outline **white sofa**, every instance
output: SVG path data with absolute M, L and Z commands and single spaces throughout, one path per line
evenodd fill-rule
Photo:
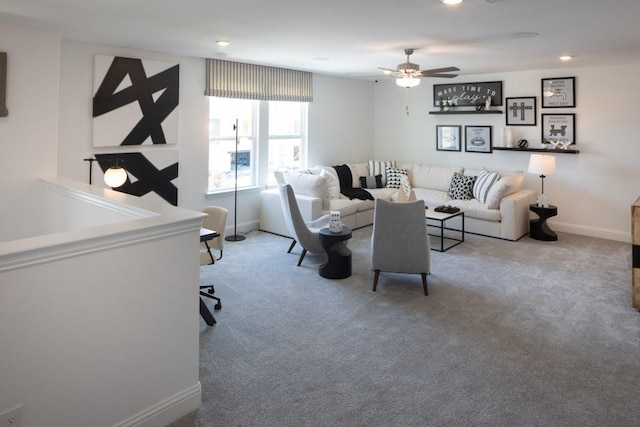
M 460 166 L 445 166 L 421 164 L 400 164 L 397 168 L 406 170 L 409 183 L 417 198 L 423 200 L 428 207 L 433 208 L 442 205 L 458 206 L 465 214 L 465 232 L 514 241 L 527 234 L 529 230 L 529 205 L 536 201 L 537 195 L 534 191 L 521 188 L 524 176 L 522 171 L 494 171 L 499 173 L 499 179 L 489 188 L 486 203 L 482 203 L 476 198 L 465 200 L 452 198 L 449 194 L 451 183 L 456 173 L 465 176 L 476 176 L 481 170 L 464 168 Z M 331 211 L 340 211 L 342 223 L 353 229 L 373 224 L 374 200 L 350 200 L 340 193 L 339 180 L 333 167 L 319 166 L 310 170 L 299 172 L 287 172 L 284 179 L 293 187 L 303 218 L 309 222 Z M 287 236 L 289 234 L 284 221 L 278 188 L 264 190 L 261 194 L 261 230 Z M 380 170 L 370 171 L 374 166 L 370 163 L 348 164 L 352 176 L 354 188 L 360 187 L 360 177 L 372 176 Z M 381 198 L 385 200 L 395 200 L 400 188 L 366 188 L 374 198 Z M 461 224 L 452 221 L 448 226 L 459 228 Z

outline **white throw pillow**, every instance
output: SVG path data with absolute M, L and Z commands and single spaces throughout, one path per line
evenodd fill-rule
M 330 210 L 330 201 L 327 180 L 326 176 L 287 171 L 284 174 L 286 182 L 291 186 L 295 194 L 307 195 L 308 196 L 320 198 L 322 201 L 322 206 L 323 210 Z
M 498 209 L 502 198 L 508 195 L 516 192 L 520 189 L 524 179 L 524 174 L 520 171 L 515 171 L 511 172 L 501 172 L 501 178 L 495 183 L 491 187 L 487 195 L 487 199 L 486 204 L 489 209 Z
M 338 178 L 331 173 L 325 169 L 321 169 L 320 176 L 325 176 L 327 181 L 328 193 L 330 199 L 335 199 L 339 198 L 340 194 L 340 184 Z

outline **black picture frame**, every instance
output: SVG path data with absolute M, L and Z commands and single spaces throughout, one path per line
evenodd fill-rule
M 541 108 L 576 108 L 575 83 L 575 77 L 559 77 L 557 78 L 545 78 L 541 79 Z
M 465 126 L 465 152 L 488 153 L 492 153 L 492 126 Z
M 9 113 L 6 104 L 7 65 L 7 52 L 0 52 L 0 117 L 7 117 Z
M 541 114 L 541 140 L 544 145 L 552 142 L 556 142 L 571 145 L 576 143 L 576 128 L 575 113 L 557 114 Z
M 484 106 L 486 101 L 487 96 L 491 96 L 491 106 L 503 106 L 502 81 L 491 81 L 489 82 L 457 83 L 447 84 L 433 84 L 433 102 L 435 107 L 440 107 L 441 100 L 447 99 L 451 107 L 476 106 L 480 105 Z
M 537 126 L 537 110 L 536 106 L 537 100 L 535 96 L 531 97 L 509 97 L 505 99 L 506 113 L 505 111 L 506 119 L 506 125 L 511 126 Z
M 436 151 L 461 151 L 461 126 L 457 125 L 436 125 Z

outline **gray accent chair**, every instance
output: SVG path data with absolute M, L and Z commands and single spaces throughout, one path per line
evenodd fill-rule
M 311 222 L 305 222 L 302 217 L 291 185 L 279 185 L 281 201 L 286 225 L 293 239 L 293 241 L 287 252 L 289 254 L 297 242 L 302 246 L 302 251 L 297 265 L 300 266 L 307 252 L 315 254 L 326 254 L 325 249 L 321 246 L 319 238 L 319 230 L 328 226 L 330 218 L 329 213 Z
M 397 203 L 376 199 L 372 239 L 371 243 L 372 257 L 372 267 L 375 273 L 374 278 L 373 289 L 375 293 L 380 272 L 392 272 L 397 273 L 420 274 L 422 278 L 424 294 L 428 296 L 427 276 L 430 272 L 430 242 L 427 230 L 424 201 L 420 200 L 415 202 Z

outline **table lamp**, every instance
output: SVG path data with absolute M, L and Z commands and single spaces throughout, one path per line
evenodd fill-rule
M 546 176 L 555 174 L 556 168 L 556 158 L 550 155 L 532 154 L 529 160 L 528 173 L 539 174 L 542 182 L 541 192 L 537 202 L 538 206 L 545 207 L 549 207 L 549 197 L 544 195 L 544 179 Z

